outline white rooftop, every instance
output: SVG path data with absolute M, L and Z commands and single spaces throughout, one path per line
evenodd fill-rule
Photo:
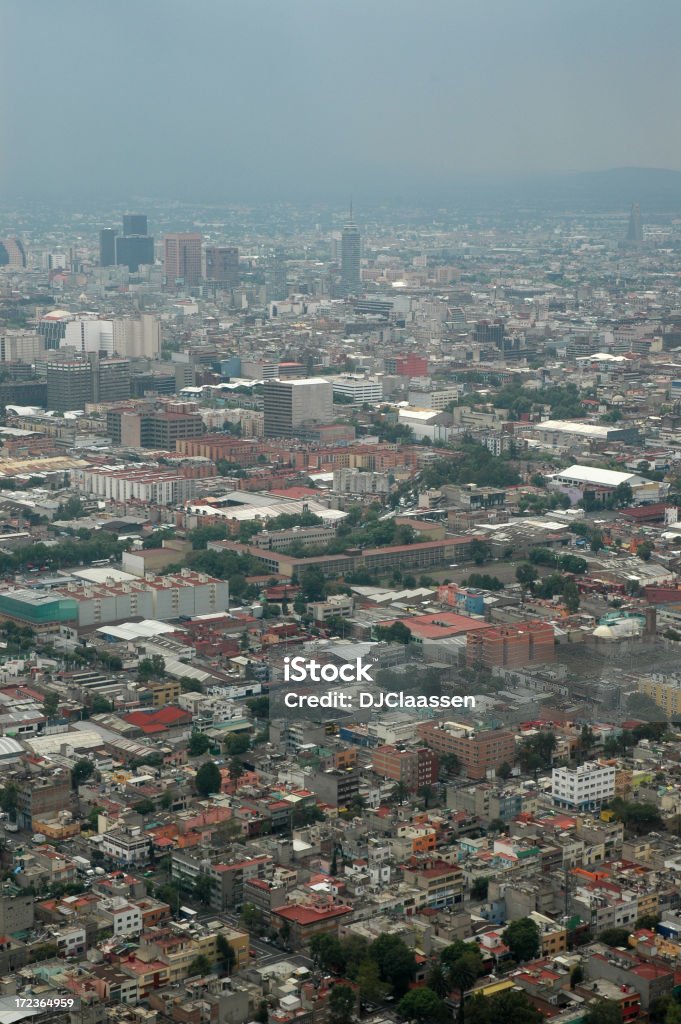
M 609 470 L 575 464 L 553 475 L 552 479 L 569 479 L 579 482 L 600 484 L 614 487 L 622 483 L 632 482 L 638 478 L 636 474 L 632 473 Z
M 171 626 L 167 623 L 156 620 L 143 620 L 138 623 L 131 622 L 108 626 L 98 627 L 97 632 L 103 635 L 126 641 L 130 641 L 140 638 L 148 638 L 176 631 L 177 627 Z

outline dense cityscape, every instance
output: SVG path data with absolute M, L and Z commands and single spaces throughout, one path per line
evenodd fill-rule
M 679 1 L 546 0 L 111 0 L 0 0 L 0 1024 L 681 1024 L 681 78 Z
M 160 203 L 50 215 L 29 203 L 3 210 L 0 250 L 0 743 L 1 775 L 0 1007 L 67 1024 L 391 1024 L 401 1021 L 534 1024 L 676 1023 L 681 1017 L 681 670 L 681 284 L 678 272 L 681 223 L 673 213 L 647 215 L 635 198 L 625 210 L 497 213 L 276 206 L 223 207 Z

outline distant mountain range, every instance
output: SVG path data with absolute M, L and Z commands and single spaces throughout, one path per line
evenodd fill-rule
M 505 206 L 508 212 L 533 209 L 552 213 L 567 212 L 612 213 L 628 211 L 632 203 L 639 202 L 643 216 L 681 214 L 681 171 L 655 168 L 624 167 L 599 171 L 542 173 L 522 175 L 507 175 L 488 173 L 452 177 L 446 187 L 452 201 L 473 207 L 487 203 L 492 207 Z

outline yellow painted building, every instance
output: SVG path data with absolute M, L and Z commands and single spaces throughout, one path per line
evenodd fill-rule
M 638 679 L 638 690 L 650 697 L 665 713 L 669 717 L 681 714 L 681 686 L 675 685 L 671 682 L 666 682 L 650 677 Z
M 177 703 L 179 697 L 181 693 L 181 686 L 179 681 L 169 679 L 150 682 L 146 685 L 153 697 L 153 708 L 162 708 Z

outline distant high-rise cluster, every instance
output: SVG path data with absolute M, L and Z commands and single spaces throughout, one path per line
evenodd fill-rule
M 108 267 L 118 265 L 127 267 L 130 272 L 136 273 L 141 265 L 152 265 L 154 261 L 154 238 L 148 235 L 147 216 L 143 214 L 132 214 L 128 213 L 123 215 L 122 234 L 118 234 L 115 229 L 107 228 L 99 231 L 100 267 Z

